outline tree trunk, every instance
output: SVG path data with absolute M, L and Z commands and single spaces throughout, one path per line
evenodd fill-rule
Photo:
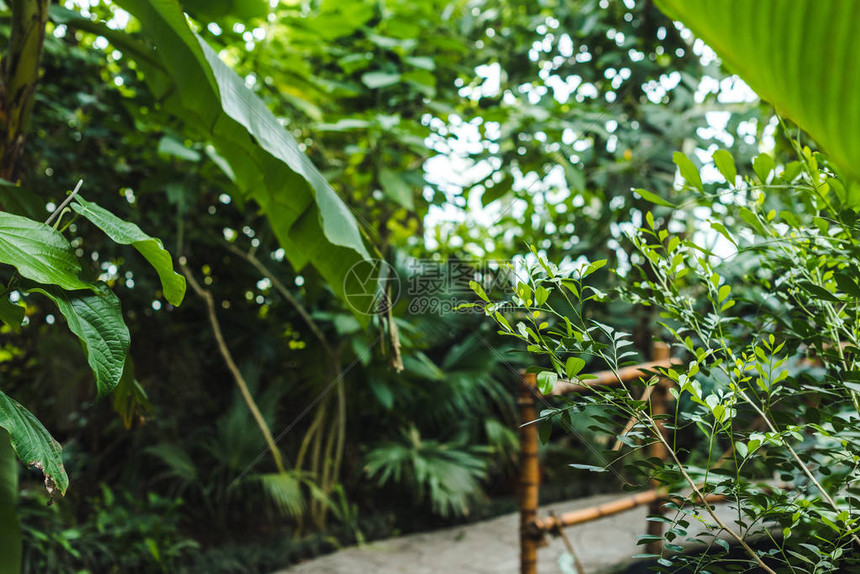
M 12 26 L 9 46 L 0 66 L 0 177 L 13 182 L 16 175 L 16 166 L 23 152 L 25 137 L 33 107 L 35 93 L 39 76 L 39 70 L 43 49 L 48 11 L 48 0 L 12 0 Z

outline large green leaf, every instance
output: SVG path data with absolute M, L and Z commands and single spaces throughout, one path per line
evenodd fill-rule
M 264 18 L 269 10 L 269 0 L 183 0 L 182 4 L 184 8 L 197 17 L 218 19 L 225 17 L 229 17 L 241 19 Z
M 22 276 L 40 283 L 54 285 L 71 290 L 93 288 L 92 284 L 87 283 L 78 278 L 81 267 L 70 245 L 63 235 L 48 225 L 28 218 L 3 212 L 0 215 L 0 262 L 14 266 Z
M 672 18 L 680 21 L 716 51 L 728 68 L 739 75 L 763 98 L 773 104 L 778 113 L 791 119 L 810 134 L 854 181 L 860 181 L 860 78 L 860 37 L 857 33 L 857 23 L 860 19 L 860 3 L 847 0 L 838 1 L 800 0 L 790 3 L 778 0 L 658 0 L 658 5 Z
M 69 479 L 65 471 L 62 459 L 62 447 L 49 433 L 36 417 L 16 401 L 0 391 L 0 427 L 6 430 L 9 434 L 12 446 L 20 460 L 29 466 L 34 466 L 43 472 L 48 493 L 52 496 L 57 490 L 64 495 L 69 485 Z
M 147 81 L 156 98 L 160 99 L 165 107 L 188 127 L 213 143 L 219 154 L 229 164 L 231 177 L 241 191 L 260 205 L 293 266 L 299 270 L 309 263 L 314 265 L 339 296 L 363 288 L 348 271 L 353 265 L 369 258 L 356 220 L 350 209 L 328 184 L 300 149 L 293 136 L 286 130 L 258 97 L 246 87 L 244 80 L 220 60 L 216 52 L 192 32 L 176 0 L 117 0 L 119 4 L 140 20 L 142 31 L 155 46 L 147 58 L 159 60 L 159 66 L 146 65 L 146 59 L 140 60 Z
M 20 572 L 22 545 L 20 523 L 17 512 L 18 482 L 18 466 L 8 432 L 0 428 L 0 574 L 16 574 Z
M 164 295 L 168 302 L 177 306 L 181 304 L 186 290 L 185 278 L 174 271 L 172 259 L 168 251 L 164 249 L 161 240 L 152 237 L 144 233 L 136 224 L 122 220 L 109 211 L 92 202 L 88 202 L 78 195 L 71 206 L 74 211 L 83 216 L 107 234 L 114 242 L 125 245 L 132 245 L 145 257 L 157 272 L 161 281 Z
M 122 376 L 130 345 L 130 333 L 123 319 L 119 298 L 103 283 L 98 283 L 96 293 L 86 291 L 68 292 L 52 287 L 35 287 L 29 290 L 44 294 L 52 300 L 66 319 L 70 330 L 78 337 L 84 349 L 89 364 L 94 374 L 99 397 L 103 397 L 111 393 L 118 384 Z

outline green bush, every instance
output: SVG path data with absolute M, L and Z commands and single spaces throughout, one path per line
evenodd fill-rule
M 587 406 L 602 406 L 607 416 L 597 417 L 593 428 L 615 440 L 626 419 L 633 417 L 636 426 L 620 439 L 635 452 L 660 442 L 668 453 L 666 461 L 633 454 L 628 468 L 644 484 L 655 478 L 671 492 L 667 516 L 651 517 L 665 523 L 662 554 L 652 556 L 665 568 L 711 568 L 731 561 L 759 571 L 827 572 L 854 563 L 858 524 L 856 480 L 860 469 L 860 400 L 860 228 L 855 211 L 848 209 L 843 179 L 822 155 L 797 146 L 798 160 L 777 166 L 767 153 L 755 158 L 751 172 L 740 179 L 731 156 L 718 151 L 712 159 L 723 180 L 709 181 L 687 156 L 674 155 L 685 185 L 678 191 L 687 205 L 697 203 L 707 209 L 692 212 L 644 190 L 658 205 L 628 237 L 634 247 L 629 288 L 615 293 L 637 304 L 658 308 L 665 335 L 673 341 L 678 364 L 643 376 L 639 383 L 592 387 L 593 393 L 577 394 L 567 404 L 541 412 L 541 438 L 547 439 L 553 420 L 566 421 Z M 558 267 L 533 248 L 510 300 L 494 302 L 475 284 L 486 313 L 495 319 L 502 335 L 518 339 L 541 363 L 531 369 L 541 390 L 547 393 L 562 376 L 588 383 L 586 366 L 614 371 L 638 361 L 629 335 L 589 317 L 591 302 L 608 296 L 589 285 L 589 276 L 605 264 L 601 261 Z M 658 415 L 640 398 L 638 388 L 656 385 L 660 376 L 673 382 L 674 412 Z M 723 521 L 701 497 L 708 494 L 723 495 L 737 512 L 737 521 Z M 704 542 L 709 551 L 692 556 L 681 553 L 685 542 Z M 572 465 L 596 472 L 615 470 L 611 462 L 600 465 Z M 690 536 L 687 529 L 696 521 L 707 526 L 703 535 Z M 642 535 L 640 544 L 659 539 Z M 666 437 L 659 430 L 662 423 L 669 431 Z
M 88 513 L 79 520 L 64 514 L 59 505 L 47 506 L 45 494 L 35 491 L 24 491 L 20 508 L 24 544 L 23 573 L 63 572 L 124 573 L 147 572 L 173 572 L 181 559 L 191 554 L 199 546 L 196 542 L 184 536 L 180 531 L 182 499 L 166 499 L 152 492 L 138 497 L 127 491 L 115 492 L 103 484 L 101 495 L 89 498 L 83 506 Z

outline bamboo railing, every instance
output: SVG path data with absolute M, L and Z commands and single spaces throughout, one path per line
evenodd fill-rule
M 522 383 L 518 400 L 520 416 L 520 474 L 519 478 L 520 494 L 520 540 L 521 574 L 537 574 L 537 552 L 539 547 L 545 544 L 545 534 L 558 533 L 562 528 L 587 522 L 647 504 L 651 514 L 660 513 L 665 497 L 657 488 L 603 504 L 584 509 L 539 519 L 537 515 L 539 502 L 540 474 L 538 455 L 538 429 L 536 424 L 532 424 L 537 418 L 536 400 L 545 400 L 536 385 L 536 374 L 521 374 Z M 594 373 L 597 378 L 583 384 L 576 381 L 560 380 L 547 396 L 557 396 L 574 392 L 583 392 L 596 385 L 612 386 L 619 383 L 619 377 L 625 384 L 645 376 L 643 372 L 671 366 L 673 362 L 668 345 L 658 342 L 652 348 L 652 361 L 620 369 L 617 376 L 611 370 Z M 647 387 L 642 399 L 650 402 L 652 415 L 665 414 L 668 410 L 668 381 L 662 380 L 658 385 Z M 668 453 L 658 440 L 649 446 L 649 456 L 664 459 Z M 662 536 L 662 522 L 647 521 L 647 534 Z M 636 423 L 632 418 L 621 433 L 626 434 Z M 649 551 L 659 553 L 659 542 L 649 544 Z M 662 422 L 658 420 L 661 432 L 665 433 Z

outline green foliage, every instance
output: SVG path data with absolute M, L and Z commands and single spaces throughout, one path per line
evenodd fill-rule
M 716 3 L 703 0 L 659 0 L 657 4 L 674 19 L 682 22 L 717 52 L 731 70 L 743 77 L 759 95 L 773 104 L 779 113 L 791 119 L 819 142 L 837 164 L 851 176 L 850 190 L 859 177 L 860 140 L 857 136 L 860 119 L 856 99 L 857 64 L 853 55 L 859 50 L 853 25 L 859 8 L 852 3 L 831 2 L 824 5 L 811 0 L 795 3 L 790 10 L 778 3 L 758 2 L 753 6 L 743 0 Z M 860 205 L 860 196 L 852 191 L 846 204 L 853 209 Z
M 145 77 L 156 99 L 164 99 L 163 105 L 191 131 L 211 140 L 220 155 L 229 165 L 228 175 L 247 198 L 254 199 L 269 217 L 273 230 L 296 270 L 311 262 L 328 281 L 334 291 L 343 296 L 351 266 L 369 257 L 353 214 L 300 149 L 294 137 L 286 131 L 262 101 L 246 87 L 244 81 L 219 59 L 217 53 L 191 31 L 177 2 L 168 1 L 125 0 L 118 3 L 139 19 L 143 32 L 152 42 L 148 58 L 140 63 L 145 68 Z M 159 61 L 159 67 L 149 67 L 148 59 Z M 347 285 L 347 289 L 357 289 L 357 285 Z
M 367 474 L 378 481 L 381 487 L 390 483 L 407 485 L 414 494 L 418 502 L 429 502 L 436 512 L 444 516 L 451 514 L 467 514 L 470 501 L 481 494 L 480 481 L 486 477 L 486 465 L 480 456 L 482 449 L 478 447 L 470 447 L 457 442 L 447 443 L 422 439 L 416 428 L 404 432 L 401 441 L 384 443 L 373 448 L 366 457 L 365 469 Z
M 642 480 L 652 477 L 666 485 L 684 504 L 670 504 L 660 564 L 670 569 L 686 564 L 701 569 L 727 561 L 731 547 L 713 537 L 722 533 L 741 546 L 748 567 L 758 570 L 832 571 L 854 564 L 857 449 L 854 439 L 860 403 L 857 396 L 860 353 L 857 261 L 860 226 L 825 157 L 797 147 L 801 170 L 775 165 L 769 155 L 753 162 L 752 173 L 736 182 L 725 154 L 713 154 L 726 173 L 727 184 L 716 184 L 717 194 L 706 193 L 691 165 L 679 160 L 684 178 L 709 210 L 686 224 L 697 230 L 709 230 L 709 248 L 674 231 L 687 216 L 682 210 L 646 215 L 644 224 L 628 237 L 635 248 L 634 273 L 622 294 L 633 303 L 659 308 L 664 330 L 674 339 L 680 364 L 657 372 L 674 383 L 675 413 L 658 417 L 635 395 L 635 386 L 656 384 L 656 379 L 644 373 L 639 384 L 592 388 L 593 393 L 575 396 L 567 405 L 542 411 L 541 422 L 567 417 L 588 405 L 601 405 L 609 410 L 592 428 L 614 439 L 622 422 L 631 417 L 636 424 L 621 441 L 635 451 L 657 440 L 670 452 L 667 460 L 641 459 L 628 464 L 628 472 Z M 488 301 L 483 310 L 498 323 L 501 335 L 516 338 L 545 365 L 537 377 L 552 380 L 566 374 L 587 384 L 589 376 L 579 374 L 584 364 L 607 367 L 615 372 L 636 357 L 628 334 L 589 318 L 588 304 L 601 296 L 587 283 L 595 263 L 559 268 L 533 249 L 534 261 L 522 269 L 519 286 L 509 301 Z M 697 499 L 699 494 L 723 494 L 744 519 L 728 525 Z M 683 543 L 703 540 L 685 535 L 691 516 L 708 525 L 706 554 L 673 554 Z M 752 545 L 763 528 L 783 535 Z M 611 463 L 601 466 L 574 464 L 574 468 L 605 471 Z M 659 420 L 671 431 L 667 440 L 658 431 Z M 794 488 L 774 487 L 774 476 Z M 551 297 L 531 296 L 539 291 L 556 294 Z M 500 321 L 498 311 L 504 309 L 508 317 Z
M 130 344 L 130 333 L 123 319 L 119 299 L 103 282 L 95 285 L 96 293 L 88 292 L 77 292 L 69 293 L 55 287 L 32 287 L 29 291 L 43 294 L 53 301 L 66 320 L 70 330 L 79 338 L 94 376 L 99 397 L 104 397 L 111 393 L 119 383 L 124 371 Z
M 55 285 L 67 290 L 91 289 L 92 285 L 77 277 L 82 269 L 68 241 L 60 232 L 46 224 L 23 217 L 0 211 L 0 263 L 14 266 L 22 276 L 39 283 Z
M 195 297 L 175 310 L 166 289 L 132 248 L 116 244 L 79 215 L 81 202 L 63 230 L 82 266 L 82 281 L 95 274 L 118 294 L 130 329 L 137 369 L 126 368 L 112 399 L 123 420 L 118 422 L 106 402 L 92 404 L 87 367 L 62 329 L 49 329 L 50 304 L 9 280 L 9 315 L 28 313 L 20 335 L 9 334 L 13 359 L 1 364 L 5 390 L 33 409 L 69 447 L 76 487 L 63 503 L 66 514 L 86 515 L 89 488 L 104 480 L 134 490 L 182 495 L 183 531 L 210 545 L 197 571 L 271 570 L 335 546 L 329 534 L 347 543 L 370 531 L 363 517 L 380 510 L 387 532 L 439 522 L 430 512 L 481 514 L 481 494 L 511 495 L 510 469 L 516 453 L 514 386 L 523 359 L 477 317 L 441 310 L 461 304 L 463 295 L 438 299 L 432 309 L 407 292 L 411 261 L 438 257 L 469 266 L 476 255 L 508 260 L 529 242 L 557 260 L 585 255 L 608 261 L 588 279 L 602 293 L 618 279 L 606 269 L 624 266 L 634 248 L 612 244 L 616 226 L 634 219 L 656 197 L 678 205 L 687 192 L 669 193 L 676 169 L 667 150 L 702 148 L 716 141 L 703 132 L 705 110 L 728 112 L 733 156 L 745 167 L 755 151 L 738 129 L 742 122 L 763 128 L 772 113 L 756 104 L 724 103 L 715 90 L 696 88 L 703 76 L 724 79 L 715 65 L 705 65 L 677 29 L 648 3 L 548 2 L 519 5 L 495 0 L 474 6 L 443 1 L 279 3 L 265 22 L 243 11 L 248 2 L 183 2 L 188 20 L 174 2 L 122 2 L 134 13 L 126 27 L 115 3 L 103 2 L 73 12 L 52 5 L 32 135 L 20 170 L 32 213 L 16 213 L 39 220 L 54 188 L 83 176 L 89 199 L 176 247 L 216 301 L 226 343 L 236 353 L 273 430 L 297 422 L 278 444 L 293 462 L 319 412 L 324 433 L 317 463 L 307 461 L 268 492 L 263 485 L 273 468 L 258 456 L 264 447 L 242 404 L 235 402 L 202 305 Z M 373 317 L 365 331 L 336 293 L 344 282 L 332 279 L 365 242 L 397 269 L 402 294 L 390 317 Z M 592 318 L 615 317 L 640 341 L 648 339 L 649 312 L 612 301 L 589 301 Z M 382 486 L 363 472 L 368 453 L 390 444 L 399 448 L 401 475 Z M 532 292 L 533 304 L 555 304 L 561 289 L 539 284 Z M 333 521 L 320 535 L 307 515 L 313 505 L 326 508 Z M 339 197 L 318 195 L 308 161 L 318 167 Z M 343 457 L 328 456 L 325 443 L 338 427 L 344 432 Z M 420 454 L 437 486 L 418 480 L 412 462 Z M 542 369 L 560 376 L 586 367 L 567 360 Z M 317 246 L 333 246 L 331 254 L 300 268 Z M 17 210 L 18 190 L 0 197 L 4 209 Z M 331 223 L 347 205 L 355 219 L 342 226 Z M 84 522 L 71 527 L 66 544 L 74 548 Z M 238 252 L 254 253 L 268 274 L 238 256 Z M 446 503 L 463 483 L 473 495 Z M 324 475 L 340 460 L 343 466 L 334 483 Z M 499 63 L 498 90 L 486 67 Z M 398 354 L 396 330 L 404 372 L 391 370 Z M 630 187 L 652 189 L 637 198 Z M 468 480 L 451 466 L 466 465 Z M 415 428 L 421 447 L 408 440 Z M 472 217 L 481 205 L 489 217 Z
M 63 495 L 70 484 L 63 464 L 61 446 L 48 432 L 35 416 L 27 410 L 19 403 L 4 393 L 0 392 L 0 426 L 8 432 L 12 447 L 19 459 L 27 465 L 37 467 L 45 475 L 45 486 L 51 497 L 57 489 Z
M 179 533 L 183 500 L 166 498 L 152 493 L 141 497 L 126 491 L 116 491 L 103 484 L 99 494 L 88 498 L 89 515 L 87 521 L 77 522 L 55 505 L 46 509 L 43 498 L 27 492 L 21 505 L 25 546 L 22 573 L 72 571 L 145 573 L 150 572 L 175 572 L 183 560 L 197 552 L 198 544 Z
M 184 297 L 186 286 L 185 278 L 173 270 L 173 263 L 169 253 L 164 248 L 160 240 L 149 236 L 140 230 L 138 226 L 133 223 L 124 221 L 108 211 L 94 203 L 87 201 L 77 195 L 71 207 L 74 211 L 87 219 L 108 235 L 113 242 L 122 245 L 132 245 L 149 261 L 160 277 L 164 295 L 168 302 L 176 306 L 180 305 Z

